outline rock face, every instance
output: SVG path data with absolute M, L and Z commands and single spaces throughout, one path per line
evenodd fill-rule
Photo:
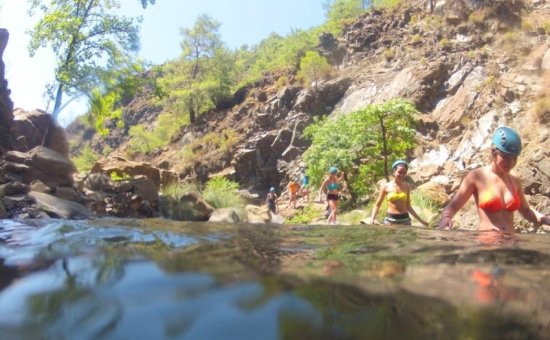
M 9 133 L 9 127 L 13 117 L 13 103 L 10 98 L 11 91 L 9 90 L 7 81 L 5 78 L 5 66 L 3 60 L 3 54 L 9 39 L 9 33 L 5 28 L 0 28 L 0 154 L 5 150 L 11 149 L 14 142 Z

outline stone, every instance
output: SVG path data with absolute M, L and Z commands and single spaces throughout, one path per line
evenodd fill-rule
M 62 199 L 48 194 L 32 191 L 28 193 L 36 202 L 39 207 L 50 215 L 56 217 L 66 219 L 88 219 L 94 217 L 92 212 L 84 206 L 78 203 Z

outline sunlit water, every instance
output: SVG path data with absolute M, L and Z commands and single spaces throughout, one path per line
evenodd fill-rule
M 520 235 L 516 240 L 488 233 L 363 226 L 321 226 L 231 225 L 175 222 L 162 220 L 24 221 L 0 220 L 0 339 L 389 339 L 550 339 L 550 235 Z

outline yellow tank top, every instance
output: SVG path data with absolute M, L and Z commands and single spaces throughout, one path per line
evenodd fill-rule
M 387 199 L 391 202 L 393 203 L 401 200 L 405 201 L 407 197 L 407 194 L 404 192 L 389 192 L 387 195 Z

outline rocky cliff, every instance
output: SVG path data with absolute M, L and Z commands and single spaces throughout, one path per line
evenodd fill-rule
M 169 147 L 146 155 L 145 160 L 160 168 L 173 170 L 179 178 L 197 178 L 203 182 L 210 176 L 221 174 L 236 180 L 244 187 L 260 191 L 274 184 L 284 186 L 287 176 L 296 174 L 301 165 L 301 154 L 309 147 L 301 132 L 316 116 L 345 114 L 369 104 L 400 96 L 411 100 L 423 114 L 417 122 L 417 148 L 411 153 L 412 167 L 411 176 L 417 187 L 436 192 L 443 202 L 456 190 L 464 170 L 478 167 L 486 161 L 491 132 L 499 125 L 506 124 L 518 130 L 524 139 L 525 149 L 516 168 L 524 180 L 531 203 L 540 209 L 549 212 L 550 167 L 545 144 L 550 135 L 548 128 L 549 113 L 550 53 L 548 46 L 548 19 L 550 15 L 550 4 L 543 0 L 521 1 L 506 1 L 456 0 L 431 2 L 435 7 L 426 6 L 426 1 L 408 1 L 398 8 L 370 11 L 345 28 L 343 36 L 337 39 L 329 34 L 322 34 L 318 50 L 330 60 L 338 71 L 333 78 L 320 84 L 314 89 L 304 88 L 288 73 L 289 84 L 281 89 L 275 85 L 280 74 L 272 74 L 237 93 L 230 107 L 205 113 L 192 125 L 185 128 Z M 125 110 L 125 122 L 153 122 L 160 108 L 148 108 L 146 96 L 134 100 Z M 209 134 L 223 135 L 230 131 L 238 141 L 228 150 L 209 147 L 207 143 L 196 143 Z M 116 151 L 123 153 L 128 134 L 117 132 L 110 139 L 110 144 L 120 146 Z M 183 160 L 176 156 L 186 146 L 201 156 Z M 461 222 L 469 225 L 468 217 Z

